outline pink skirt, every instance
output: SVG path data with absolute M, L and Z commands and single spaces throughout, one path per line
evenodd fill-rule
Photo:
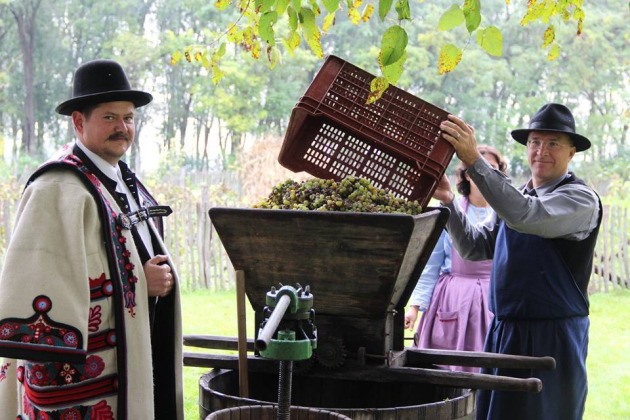
M 484 343 L 493 315 L 489 310 L 488 301 L 489 277 L 478 278 L 448 272 L 440 277 L 434 289 L 429 309 L 423 313 L 418 326 L 419 341 L 418 348 L 472 351 L 483 351 Z M 467 372 L 479 372 L 479 368 L 456 366 L 442 366 L 448 369 Z

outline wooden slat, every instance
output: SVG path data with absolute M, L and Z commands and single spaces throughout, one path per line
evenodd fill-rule
M 314 372 L 306 374 L 306 376 L 378 382 L 397 382 L 426 383 L 451 387 L 478 389 L 487 389 L 536 393 L 540 392 L 542 385 L 541 381 L 536 378 L 523 379 L 465 372 L 458 372 L 434 369 L 399 367 L 385 367 L 355 366 L 347 364 L 340 369 L 323 373 Z M 184 366 L 208 367 L 237 370 L 238 366 L 238 357 L 227 355 L 212 355 L 206 354 L 184 353 Z M 278 373 L 277 362 L 249 356 L 248 361 L 249 372 L 259 372 Z
M 238 337 L 229 337 L 209 335 L 184 335 L 183 340 L 183 344 L 184 346 L 210 349 L 225 350 L 238 351 Z M 247 339 L 247 351 L 254 352 L 254 339 Z

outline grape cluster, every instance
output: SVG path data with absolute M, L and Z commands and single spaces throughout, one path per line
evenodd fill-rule
M 315 178 L 299 183 L 290 179 L 274 187 L 269 197 L 261 201 L 252 207 L 263 209 L 284 209 L 353 212 L 400 213 L 414 215 L 420 214 L 422 209 L 418 201 L 407 201 L 381 189 L 375 187 L 366 179 L 349 176 L 340 182 Z

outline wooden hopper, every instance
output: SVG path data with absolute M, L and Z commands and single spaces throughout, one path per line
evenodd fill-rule
M 314 296 L 315 320 L 320 341 L 340 342 L 348 353 L 360 352 L 383 357 L 377 359 L 383 364 L 390 350 L 403 350 L 404 308 L 448 218 L 448 211 L 444 209 L 431 209 L 420 215 L 380 214 L 223 208 L 212 208 L 208 213 L 235 269 L 245 271 L 245 290 L 256 315 L 256 325 L 261 324 L 265 297 L 271 286 L 300 284 L 304 286 L 309 285 Z

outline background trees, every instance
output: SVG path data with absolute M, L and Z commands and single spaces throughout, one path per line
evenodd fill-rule
M 262 59 L 254 61 L 250 44 L 239 48 L 229 44 L 219 66 L 224 78 L 214 85 L 213 74 L 194 59 L 171 65 L 172 54 L 189 46 L 219 45 L 229 37 L 229 24 L 239 17 L 235 10 L 218 11 L 213 2 L 202 0 L 111 0 L 105 3 L 93 0 L 0 0 L 0 137 L 14 162 L 44 159 L 54 148 L 74 138 L 68 120 L 55 114 L 54 107 L 70 95 L 72 71 L 82 62 L 99 57 L 121 60 L 134 86 L 153 92 L 156 101 L 140 113 L 138 135 L 130 160 L 140 170 L 149 148 L 182 158 L 177 161 L 192 168 L 235 167 L 246 139 L 269 134 L 283 135 L 292 108 L 322 63 L 307 47 L 295 50 L 294 56 L 271 54 L 271 63 L 261 50 Z M 594 0 L 582 5 L 586 15 L 582 35 L 576 38 L 574 26 L 556 26 L 556 37 L 563 40 L 560 58 L 550 62 L 541 47 L 545 24 L 535 22 L 525 27 L 519 25 L 526 4 L 507 4 L 502 0 L 483 0 L 483 17 L 502 29 L 503 53 L 500 57 L 489 56 L 471 40 L 467 45 L 460 42 L 469 35 L 463 24 L 451 31 L 437 31 L 438 20 L 451 1 L 434 0 L 421 3 L 410 2 L 413 20 L 404 23 L 408 38 L 406 69 L 397 85 L 428 101 L 463 117 L 476 128 L 480 141 L 497 146 L 510 157 L 512 174 L 519 175 L 525 170 L 524 151 L 508 139 L 510 129 L 526 124 L 528 117 L 547 101 L 563 102 L 574 109 L 581 130 L 594 141 L 594 148 L 579 157 L 580 172 L 604 188 L 611 182 L 627 182 L 630 105 L 630 34 L 627 4 L 620 0 Z M 338 13 L 334 27 L 321 37 L 323 53 L 336 54 L 378 75 L 377 59 L 383 32 L 391 23 L 373 19 L 357 27 L 342 13 Z M 436 69 L 441 46 L 452 41 L 465 50 L 465 58 L 453 72 L 440 76 Z M 278 21 L 278 34 L 285 23 Z

